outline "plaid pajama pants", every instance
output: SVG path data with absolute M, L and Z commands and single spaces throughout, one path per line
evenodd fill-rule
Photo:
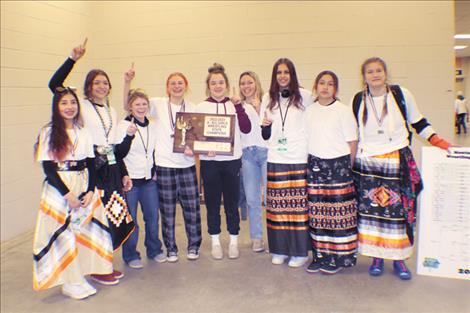
M 188 241 L 188 250 L 199 250 L 202 240 L 199 195 L 195 166 L 184 168 L 170 168 L 157 166 L 156 169 L 160 208 L 162 224 L 162 237 L 167 250 L 167 254 L 171 252 L 178 252 L 175 236 L 175 226 L 176 204 L 178 199 L 182 207 L 186 233 Z

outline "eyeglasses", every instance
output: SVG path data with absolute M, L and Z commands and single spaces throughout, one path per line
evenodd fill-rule
M 77 88 L 72 86 L 66 87 L 65 87 L 60 86 L 55 88 L 55 93 L 74 92 L 72 93 L 75 93 L 77 89 Z

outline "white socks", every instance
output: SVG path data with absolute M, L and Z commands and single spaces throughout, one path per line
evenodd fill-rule
M 221 235 L 217 234 L 215 235 L 209 235 L 211 236 L 212 246 L 217 245 L 221 245 L 219 236 Z M 238 235 L 230 235 L 230 245 L 238 245 Z
M 220 243 L 219 234 L 215 234 L 217 235 L 211 235 L 212 245 L 212 246 L 219 245 L 220 245 Z
M 230 235 L 230 245 L 238 245 L 238 235 Z

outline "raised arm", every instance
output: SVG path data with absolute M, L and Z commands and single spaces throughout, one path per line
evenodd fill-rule
M 127 105 L 128 97 L 131 85 L 131 83 L 135 76 L 134 63 L 133 61 L 131 67 L 127 72 L 124 73 L 124 78 L 123 97 L 123 107 L 126 112 L 127 109 Z
M 70 56 L 66 60 L 59 68 L 54 74 L 50 80 L 49 85 L 49 89 L 54 93 L 57 87 L 64 87 L 64 82 L 72 70 L 75 63 L 86 53 L 86 49 L 87 37 L 83 43 L 73 48 Z

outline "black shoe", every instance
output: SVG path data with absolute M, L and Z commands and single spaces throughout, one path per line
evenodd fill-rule
M 332 275 L 337 273 L 344 269 L 343 267 L 331 266 L 333 265 L 326 264 L 321 266 L 320 271 L 325 274 L 329 274 Z
M 315 273 L 319 272 L 321 265 L 321 264 L 315 261 L 312 261 L 311 263 L 306 270 L 307 272 L 311 273 Z

